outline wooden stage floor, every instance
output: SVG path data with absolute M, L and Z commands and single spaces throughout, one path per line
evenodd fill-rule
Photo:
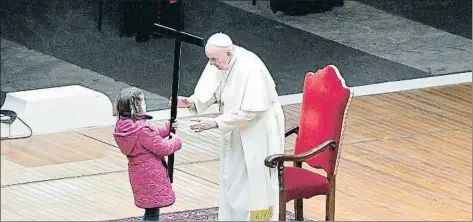
M 376 95 L 353 98 L 349 111 L 344 138 L 343 151 L 337 177 L 336 220 L 472 220 L 472 94 L 471 83 Z M 143 210 L 135 207 L 127 175 L 127 160 L 118 150 L 113 140 L 111 127 L 38 136 L 26 139 L 1 141 L 1 220 L 103 220 L 142 215 Z M 218 206 L 219 138 L 217 132 L 212 131 L 196 134 L 188 129 L 189 121 L 181 118 L 179 134 L 184 142 L 183 148 L 176 154 L 175 187 L 177 202 L 162 211 L 167 212 Z M 324 220 L 324 196 L 305 201 L 304 208 L 305 216 L 317 220 Z M 299 105 L 289 105 L 284 107 L 288 127 L 297 122 Z M 294 136 L 287 139 L 287 152 L 291 152 L 294 142 Z M 293 210 L 290 201 L 288 209 Z

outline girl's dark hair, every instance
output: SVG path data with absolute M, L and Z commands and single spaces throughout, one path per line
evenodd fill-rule
M 135 121 L 138 119 L 143 119 L 145 118 L 143 110 L 141 106 L 141 102 L 144 98 L 144 92 L 136 87 L 131 87 L 122 90 L 118 95 L 116 102 L 115 113 L 118 119 L 123 118 L 131 118 Z

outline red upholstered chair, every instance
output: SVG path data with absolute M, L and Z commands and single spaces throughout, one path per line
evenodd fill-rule
M 349 104 L 353 94 L 351 90 L 345 85 L 345 81 L 335 66 L 330 65 L 314 73 L 308 73 L 305 78 L 299 125 L 291 128 L 286 132 L 286 137 L 292 134 L 297 133 L 294 155 L 273 155 L 266 158 L 265 165 L 272 168 L 278 167 L 280 194 L 280 204 L 279 221 L 286 221 L 286 203 L 294 199 L 296 220 L 303 220 L 303 200 L 319 195 L 326 195 L 326 221 L 333 221 L 335 212 L 335 182 L 336 172 L 339 160 L 343 130 Z M 302 168 L 303 161 L 313 168 L 322 169 L 328 174 L 325 176 Z M 294 163 L 293 167 L 283 167 L 286 160 Z

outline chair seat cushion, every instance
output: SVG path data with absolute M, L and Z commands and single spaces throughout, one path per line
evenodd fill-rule
M 284 167 L 284 182 L 286 198 L 286 202 L 295 199 L 307 199 L 317 195 L 328 195 L 330 191 L 330 186 L 327 178 L 321 175 L 302 168 L 292 167 Z

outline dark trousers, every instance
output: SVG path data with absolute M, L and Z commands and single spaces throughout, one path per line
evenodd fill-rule
M 157 15 L 157 11 L 156 7 L 152 7 L 155 5 L 153 0 L 140 0 L 136 1 L 132 0 L 130 1 L 124 1 L 124 32 L 125 36 L 131 36 L 136 34 L 135 38 L 137 42 L 144 42 L 149 41 L 152 30 L 152 24 L 156 21 Z
M 130 37 L 136 33 L 136 42 L 148 42 L 152 33 L 153 29 L 152 27 L 154 23 L 158 23 L 162 25 L 170 27 L 179 30 L 184 30 L 184 14 L 182 9 L 183 0 L 179 0 L 174 3 L 170 3 L 169 0 L 126 0 L 123 2 L 124 12 L 124 35 Z
M 178 0 L 174 3 L 164 2 L 161 5 L 159 20 L 158 22 L 163 25 L 166 26 L 170 27 L 177 30 L 183 30 L 184 28 L 184 14 L 182 9 L 183 5 L 183 0 Z
M 159 221 L 159 216 L 160 208 L 146 208 L 143 220 L 146 221 Z

